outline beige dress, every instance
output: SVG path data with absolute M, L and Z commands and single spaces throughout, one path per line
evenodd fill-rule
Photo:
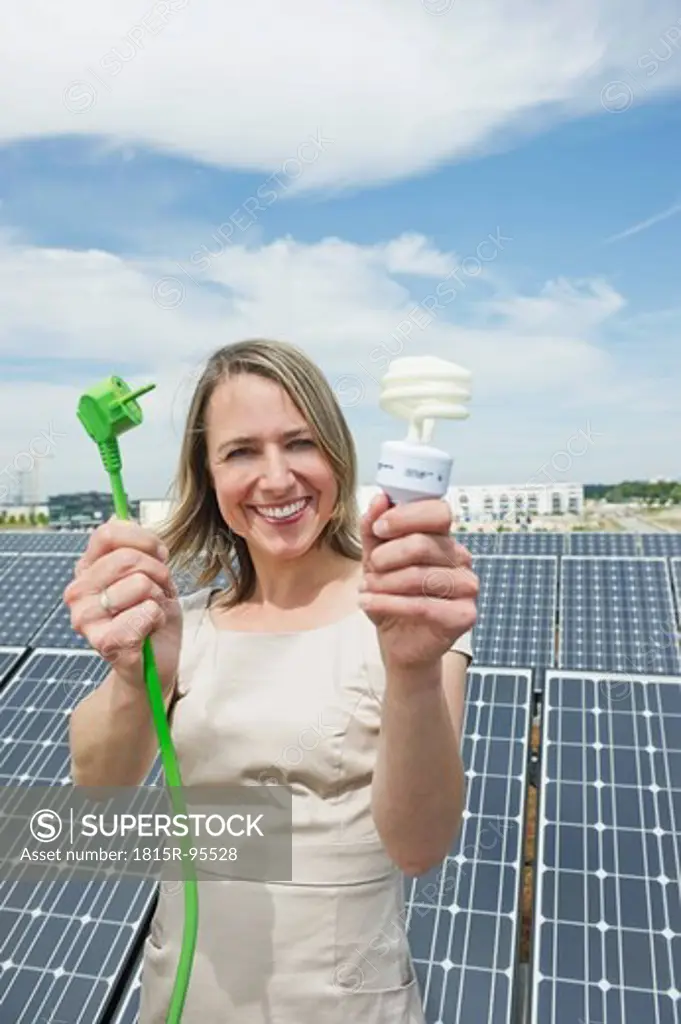
M 182 1018 L 184 1024 L 424 1024 L 420 993 L 405 932 L 403 876 L 386 854 L 371 817 L 370 799 L 385 677 L 375 627 L 360 608 L 333 625 L 294 633 L 258 634 L 217 629 L 207 611 L 210 588 L 183 599 L 184 619 L 178 698 L 172 713 L 172 732 L 184 785 L 256 785 L 271 780 L 291 787 L 293 822 L 293 875 L 284 882 L 250 882 L 224 878 L 199 881 L 199 931 L 192 975 Z M 181 882 L 161 883 L 158 903 L 145 945 L 139 1024 L 165 1024 L 182 939 L 184 902 Z M 470 637 L 466 634 L 454 647 L 470 654 Z

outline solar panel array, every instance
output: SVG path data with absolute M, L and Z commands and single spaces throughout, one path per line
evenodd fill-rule
M 0 1019 L 15 1024 L 33 1024 L 41 1020 L 62 1020 L 72 1024 L 98 1024 L 103 1020 L 114 988 L 119 984 L 148 913 L 154 893 L 151 880 L 117 879 L 114 867 L 109 879 L 86 880 L 66 875 L 63 880 L 0 881 Z M 32 651 L 0 694 L 0 786 L 37 785 L 44 786 L 67 785 L 70 780 L 68 722 L 71 709 L 103 679 L 109 668 L 94 652 Z
M 562 558 L 559 667 L 574 669 L 598 669 L 621 672 L 639 671 L 673 674 L 681 673 L 681 656 L 668 562 L 661 558 L 606 558 L 567 556 Z
M 518 966 L 520 907 L 524 852 L 523 833 L 532 706 L 531 673 L 478 669 L 470 672 L 468 679 L 462 755 L 467 779 L 467 803 L 459 839 L 440 868 L 407 882 L 407 922 L 408 934 L 428 1023 L 476 1021 L 480 1024 L 513 1024 L 517 995 L 514 983 Z
M 478 597 L 478 620 L 473 632 L 473 643 L 477 658 L 484 665 L 518 666 L 555 666 L 555 638 L 558 576 L 558 560 L 553 556 L 478 556 L 473 558 L 473 567 L 480 580 L 480 591 Z
M 574 1024 L 578 1022 L 678 1024 L 681 1016 L 681 694 L 678 677 L 610 675 L 555 671 L 547 674 L 544 692 L 542 732 L 543 736 L 531 989 L 531 1024 Z
M 529 995 L 532 1024 L 681 1023 L 678 970 L 681 929 L 677 887 L 659 879 L 679 879 L 681 860 L 678 845 L 681 711 L 669 702 L 680 689 L 681 535 L 461 533 L 481 582 L 474 642 L 476 660 L 467 685 L 463 756 L 467 777 L 467 802 L 460 836 L 444 863 L 424 877 L 405 880 L 407 928 L 428 1024 L 458 1024 L 469 1019 L 494 1024 L 518 1024 L 525 991 L 519 965 L 525 820 L 532 777 L 528 768 L 534 700 L 541 709 L 540 817 L 537 824 L 536 891 Z M 116 879 L 108 883 L 70 879 L 59 882 L 0 884 L 0 1020 L 20 1024 L 41 1020 L 77 1024 L 135 1024 L 139 1010 L 140 951 L 155 898 L 151 882 Z M 61 596 L 88 535 L 0 532 L 0 785 L 69 782 L 68 721 L 71 710 L 102 677 L 106 667 L 73 630 Z M 183 594 L 196 588 L 189 573 L 176 579 Z M 149 781 L 161 778 L 158 759 Z

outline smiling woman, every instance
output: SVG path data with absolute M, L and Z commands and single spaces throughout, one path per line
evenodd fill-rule
M 452 539 L 449 506 L 439 499 L 392 508 L 385 497 L 375 502 L 360 523 L 356 503 L 356 457 L 352 437 L 332 390 L 321 371 L 292 344 L 257 340 L 230 345 L 211 356 L 191 403 L 179 462 L 177 507 L 158 551 L 158 538 L 135 523 L 113 521 L 95 532 L 66 595 L 75 627 L 113 664 L 109 678 L 71 716 L 72 771 L 75 782 L 89 786 L 143 783 L 157 752 L 144 684 L 141 649 L 144 632 L 152 637 L 184 786 L 284 786 L 291 799 L 290 864 L 277 863 L 274 849 L 256 883 L 218 875 L 217 867 L 199 864 L 199 934 L 183 1018 L 185 1024 L 265 1024 L 424 1024 L 424 1014 L 406 932 L 401 871 L 419 875 L 443 860 L 459 828 L 464 796 L 460 746 L 463 695 L 477 591 L 468 553 Z M 139 1024 L 164 1024 L 182 944 L 184 905 L 175 888 L 162 887 L 145 948 Z M 170 583 L 169 566 L 192 563 L 201 556 L 206 564 L 198 592 L 179 600 Z M 229 581 L 224 591 L 213 584 L 221 569 Z M 427 580 L 438 576 L 437 594 L 428 594 Z M 373 531 L 380 516 L 388 533 Z
M 209 360 L 190 407 L 177 482 L 177 511 L 163 534 L 172 561 L 187 569 L 200 558 L 206 566 L 198 584 L 210 583 L 222 569 L 232 586 L 216 600 L 217 607 L 224 610 L 250 603 L 266 616 L 268 608 L 278 617 L 307 603 L 311 594 L 301 593 L 299 588 L 316 590 L 323 577 L 334 577 L 359 568 L 361 549 L 356 501 L 357 465 L 353 440 L 331 388 L 319 369 L 292 345 L 253 340 L 219 350 Z

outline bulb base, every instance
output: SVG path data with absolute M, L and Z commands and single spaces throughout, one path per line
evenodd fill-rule
M 441 498 L 449 488 L 453 459 L 447 452 L 428 445 L 400 441 L 384 443 L 381 448 L 376 483 L 395 504 L 432 498 Z

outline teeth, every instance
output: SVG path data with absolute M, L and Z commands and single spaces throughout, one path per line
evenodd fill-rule
M 305 505 L 307 501 L 303 500 L 296 503 L 281 507 L 271 508 L 262 507 L 257 509 L 260 513 L 270 518 L 275 518 L 279 519 L 288 518 L 302 509 Z

